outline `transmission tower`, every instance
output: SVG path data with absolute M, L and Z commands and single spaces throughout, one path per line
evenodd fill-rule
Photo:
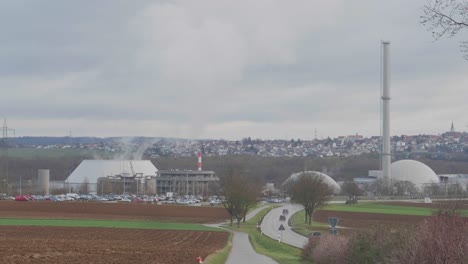
M 2 189 L 5 193 L 9 194 L 9 162 L 8 151 L 9 145 L 8 136 L 10 132 L 13 132 L 14 137 L 15 135 L 15 130 L 8 127 L 7 125 L 6 118 L 4 118 L 4 120 L 2 128 L 2 137 L 0 142 L 1 154 L 3 162 L 2 161 L 3 166 L 3 170 L 0 170 L 0 185 Z

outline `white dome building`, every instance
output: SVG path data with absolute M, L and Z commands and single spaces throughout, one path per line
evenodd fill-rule
M 283 185 L 287 184 L 289 181 L 293 181 L 297 179 L 300 175 L 304 174 L 308 174 L 312 176 L 317 176 L 323 179 L 325 183 L 326 183 L 333 189 L 335 193 L 338 193 L 340 191 L 340 187 L 336 181 L 334 180 L 329 176 L 323 173 L 315 171 L 303 171 L 305 172 L 301 172 L 293 174 L 283 183 Z
M 391 164 L 391 179 L 398 181 L 408 181 L 413 183 L 419 188 L 423 187 L 425 184 L 440 183 L 439 177 L 435 173 L 432 169 L 423 163 L 418 161 L 412 160 L 401 160 Z

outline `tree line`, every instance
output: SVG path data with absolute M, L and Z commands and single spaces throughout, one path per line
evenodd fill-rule
M 250 175 L 265 183 L 270 182 L 280 185 L 292 174 L 303 171 L 318 171 L 326 174 L 338 181 L 348 181 L 354 178 L 367 176 L 369 170 L 379 170 L 380 162 L 377 155 L 366 155 L 347 157 L 314 158 L 310 157 L 265 157 L 250 155 L 232 155 L 226 156 L 203 157 L 203 169 L 214 171 L 218 176 L 227 174 L 230 166 L 238 165 L 248 170 Z M 84 159 L 93 159 L 93 156 L 83 155 L 75 156 L 50 157 L 35 156 L 31 158 L 1 157 L 0 162 L 0 179 L 4 179 L 8 176 L 11 181 L 17 180 L 21 176 L 25 180 L 37 180 L 37 169 L 50 169 L 50 180 L 64 181 Z M 468 173 L 468 162 L 455 161 L 424 159 L 417 159 L 430 167 L 438 174 Z M 196 157 L 161 157 L 151 160 L 159 170 L 172 169 L 186 169 L 197 170 L 197 162 Z

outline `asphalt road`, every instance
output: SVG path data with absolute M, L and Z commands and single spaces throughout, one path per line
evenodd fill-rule
M 286 243 L 295 247 L 302 248 L 308 241 L 307 237 L 298 234 L 292 231 L 288 224 L 289 218 L 295 213 L 303 209 L 303 207 L 298 205 L 286 204 L 286 205 L 273 209 L 265 216 L 262 222 L 261 227 L 262 232 L 266 235 L 274 239 L 278 240 L 281 235 L 281 243 Z M 289 212 L 286 216 L 286 221 L 280 221 L 279 219 L 280 215 L 282 215 L 283 209 L 288 209 Z M 279 231 L 279 228 L 282 223 L 285 230 L 283 231 Z
M 252 247 L 247 234 L 242 232 L 233 231 L 233 236 L 231 252 L 230 253 L 225 264 L 237 264 L 241 263 L 264 264 L 277 264 L 279 263 L 270 258 L 260 254 L 256 253 Z M 269 205 L 264 205 L 258 208 L 246 215 L 246 220 L 248 220 L 255 216 L 259 212 Z M 223 224 L 217 224 L 215 225 L 209 225 L 207 226 L 218 227 Z
M 226 264 L 253 263 L 258 264 L 277 264 L 279 263 L 270 258 L 255 252 L 251 245 L 247 234 L 242 232 L 238 232 L 234 231 L 233 246 L 226 262 Z

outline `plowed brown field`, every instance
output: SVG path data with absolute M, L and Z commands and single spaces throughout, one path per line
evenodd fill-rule
M 57 264 L 66 263 L 70 264 L 79 263 L 139 263 L 172 264 L 196 263 L 195 258 L 200 255 L 204 257 L 224 247 L 229 233 L 222 232 L 177 231 L 169 230 L 149 230 L 127 229 L 93 228 L 37 227 L 8 227 L 2 226 L 0 230 L 0 263 L 52 263 Z
M 91 263 L 140 263 L 173 264 L 196 263 L 195 257 L 200 256 L 204 258 L 225 246 L 229 235 L 227 232 L 187 231 L 135 229 L 60 227 L 0 226 L 0 263 Z M 135 220 L 169 221 L 176 222 L 206 223 L 221 222 L 228 218 L 226 210 L 222 208 L 142 204 L 77 202 L 22 202 L 0 201 L 0 218 L 40 218 L 85 219 Z
M 47 201 L 35 202 L 24 202 L 0 201 L 0 217 L 35 218 L 84 219 L 97 219 L 140 220 L 163 221 L 195 223 L 214 223 L 221 222 L 229 218 L 227 211 L 223 208 L 217 207 L 186 206 L 124 203 L 73 202 L 51 202 Z
M 340 218 L 339 226 L 350 228 L 367 228 L 376 225 L 402 225 L 415 224 L 420 221 L 421 221 L 428 216 L 397 215 L 392 214 L 370 213 L 348 212 L 339 211 L 335 211 L 321 210 L 314 213 L 313 218 L 316 221 L 320 222 L 327 223 L 329 217 L 336 217 Z
M 351 228 L 366 228 L 377 225 L 381 226 L 384 225 L 413 225 L 431 216 L 400 215 L 393 214 L 371 213 L 349 212 L 338 211 L 320 210 L 314 213 L 313 219 L 317 221 L 327 223 L 329 217 L 336 217 L 340 218 L 339 226 Z M 452 202 L 439 201 L 431 204 L 429 203 L 401 202 L 385 202 L 380 204 L 383 204 L 402 206 L 418 207 L 433 208 L 443 208 L 452 205 Z M 464 209 L 468 208 L 468 201 L 458 201 L 458 208 Z

